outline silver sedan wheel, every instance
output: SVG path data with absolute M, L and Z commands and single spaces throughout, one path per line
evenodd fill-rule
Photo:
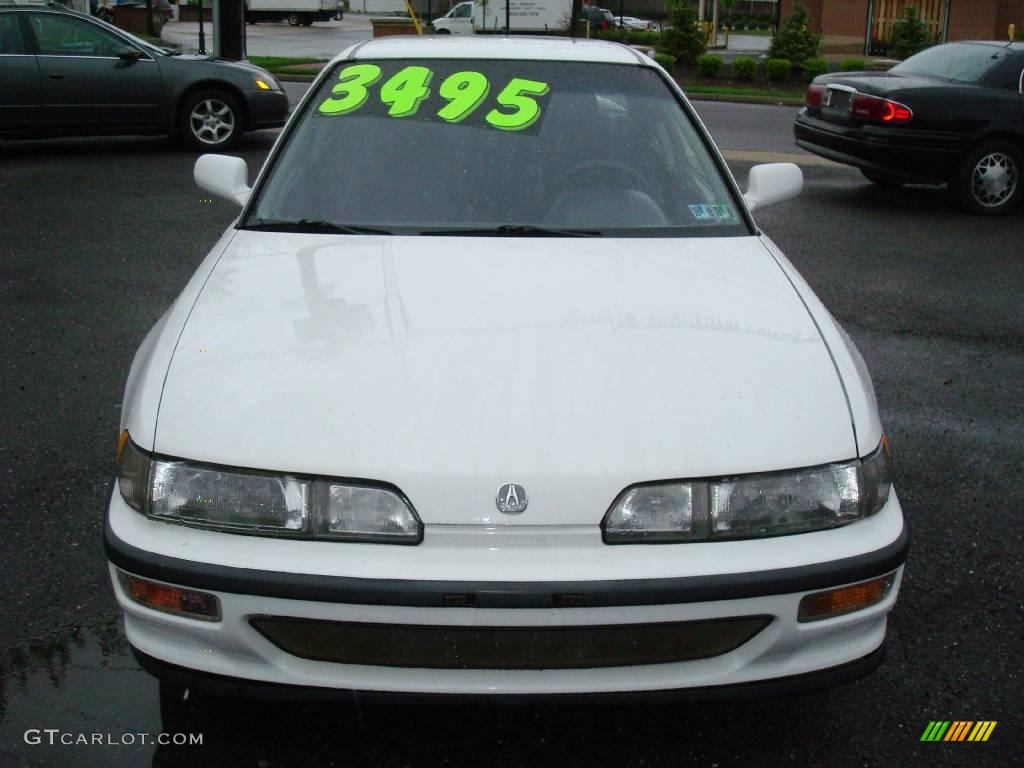
M 235 127 L 235 116 L 229 105 L 217 98 L 207 98 L 196 104 L 190 115 L 190 125 L 192 133 L 200 142 L 210 145 L 221 144 L 231 136 Z
M 971 192 L 978 204 L 985 207 L 995 207 L 1001 205 L 1013 196 L 1019 182 L 1019 173 L 1017 165 L 1012 157 L 1000 151 L 994 151 L 982 157 L 974 166 L 971 177 Z

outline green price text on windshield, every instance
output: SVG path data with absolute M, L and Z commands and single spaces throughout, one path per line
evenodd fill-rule
M 513 77 L 496 96 L 497 105 L 486 113 L 483 120 L 492 127 L 507 131 L 523 130 L 534 124 L 541 115 L 542 107 L 538 100 L 549 93 L 548 83 Z M 459 71 L 446 77 L 436 89 L 436 96 L 447 103 L 434 114 L 447 123 L 460 123 L 475 112 L 487 99 L 491 92 L 491 83 L 483 73 L 472 71 Z M 380 102 L 389 107 L 387 115 L 400 118 L 416 115 L 422 104 L 434 94 L 430 87 L 434 74 L 429 68 L 421 66 L 407 66 L 382 83 L 379 89 Z M 376 64 L 353 64 L 342 69 L 329 97 L 320 104 L 318 110 L 321 115 L 336 116 L 350 114 L 365 106 L 370 96 L 370 87 L 376 85 L 382 76 L 382 69 Z

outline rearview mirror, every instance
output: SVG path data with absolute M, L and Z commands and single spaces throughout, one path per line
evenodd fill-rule
M 137 61 L 141 58 L 142 54 L 139 50 L 129 46 L 124 46 L 117 51 L 117 57 L 124 61 Z
M 247 184 L 248 172 L 246 162 L 241 158 L 216 154 L 204 154 L 197 159 L 194 168 L 194 180 L 200 188 L 217 196 L 231 201 L 241 206 L 245 205 L 252 189 Z
M 803 184 L 803 176 L 798 166 L 792 163 L 772 163 L 753 166 L 748 177 L 748 186 L 744 198 L 750 211 L 790 199 L 800 194 Z

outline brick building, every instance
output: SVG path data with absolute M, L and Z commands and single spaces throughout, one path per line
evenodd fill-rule
M 801 0 L 812 17 L 814 30 L 823 35 L 823 51 L 835 52 L 868 53 L 882 48 L 890 36 L 893 25 L 903 14 L 904 7 L 909 4 L 916 5 L 923 20 L 939 42 L 968 39 L 1006 39 L 1008 25 L 1014 22 L 1019 30 L 1024 28 L 1024 0 Z M 784 19 L 792 12 L 796 0 L 781 0 L 781 14 Z

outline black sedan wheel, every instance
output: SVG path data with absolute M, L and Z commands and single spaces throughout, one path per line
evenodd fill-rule
M 1024 180 L 1024 158 L 1017 147 L 1007 141 L 996 140 L 983 143 L 968 153 L 961 164 L 954 186 L 961 203 L 970 212 L 988 215 L 997 215 L 1009 212 L 1020 202 Z
M 192 95 L 184 101 L 179 116 L 179 132 L 186 142 L 195 148 L 210 151 L 222 150 L 234 145 L 242 132 L 242 111 L 236 99 L 227 93 L 219 90 L 203 90 Z

